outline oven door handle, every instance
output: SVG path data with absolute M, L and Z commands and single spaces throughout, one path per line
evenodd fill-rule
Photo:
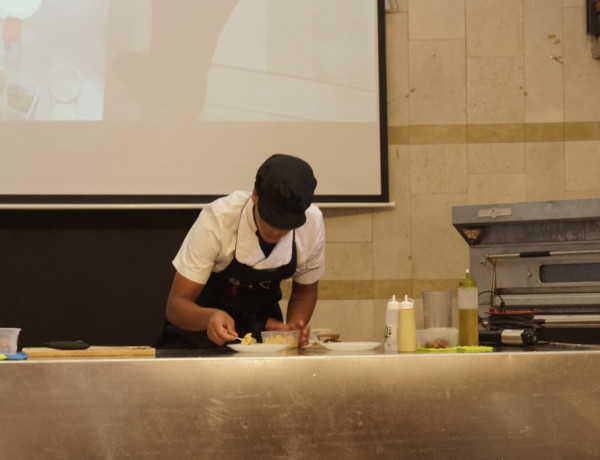
M 489 260 L 494 260 L 508 258 L 521 258 L 544 257 L 555 256 L 572 255 L 600 254 L 600 250 L 574 250 L 572 251 L 536 251 L 516 253 L 496 254 L 487 254 L 486 257 Z
M 531 252 L 525 252 L 519 253 L 519 257 L 523 258 L 540 257 L 547 257 L 552 255 L 550 251 L 533 251 Z

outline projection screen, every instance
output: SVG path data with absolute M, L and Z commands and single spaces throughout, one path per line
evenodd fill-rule
M 318 182 L 316 202 L 384 202 L 388 200 L 384 23 L 384 0 L 0 0 L 0 24 L 3 42 L 0 51 L 0 205 L 90 205 L 113 204 L 176 205 L 197 206 L 235 190 L 251 190 L 256 169 L 270 154 L 282 152 L 302 157 L 313 166 Z

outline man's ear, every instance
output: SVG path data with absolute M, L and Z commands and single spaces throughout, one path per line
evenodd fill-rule
M 252 197 L 253 203 L 255 203 L 256 204 L 258 200 L 258 194 L 256 190 L 257 189 L 253 189 L 252 193 Z

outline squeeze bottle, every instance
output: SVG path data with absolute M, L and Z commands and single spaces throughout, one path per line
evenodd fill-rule
M 398 315 L 400 304 L 396 299 L 395 295 L 387 302 L 386 315 L 386 319 L 384 339 L 385 339 L 384 348 L 385 353 L 398 353 Z
M 459 345 L 464 346 L 468 346 L 479 345 L 478 328 L 478 292 L 476 282 L 470 276 L 469 269 L 466 269 L 465 277 L 459 283 L 457 299 L 459 314 Z
M 399 318 L 398 323 L 398 352 L 416 352 L 416 325 L 414 307 L 414 300 L 408 298 L 406 294 L 404 300 L 400 303 L 398 315 Z

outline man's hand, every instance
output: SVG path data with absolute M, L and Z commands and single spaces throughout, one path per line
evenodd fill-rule
M 227 342 L 234 340 L 238 337 L 238 333 L 235 330 L 235 323 L 232 317 L 222 310 L 215 309 L 210 318 L 207 329 L 207 335 L 210 340 L 220 346 Z

